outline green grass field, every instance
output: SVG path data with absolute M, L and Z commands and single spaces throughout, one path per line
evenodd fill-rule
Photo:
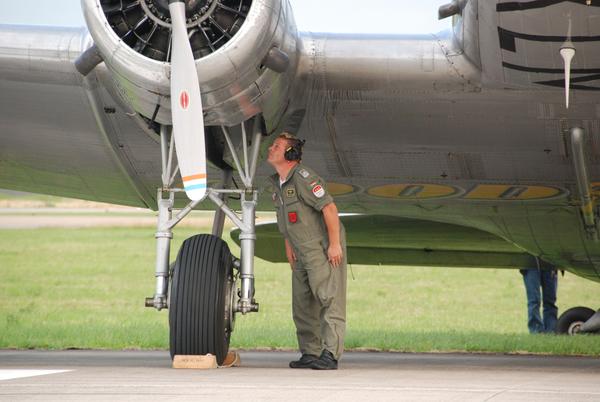
M 0 348 L 67 348 L 168 349 L 168 312 L 143 308 L 144 298 L 153 294 L 155 245 L 152 228 L 94 228 L 76 229 L 0 230 Z M 572 336 L 532 335 L 527 334 L 525 298 L 521 275 L 514 270 L 454 269 L 354 266 L 349 271 L 347 348 L 424 352 L 460 351 L 592 355 L 600 355 L 600 336 Z M 290 270 L 286 264 L 271 264 L 257 259 L 256 270 L 257 299 L 261 304 L 259 313 L 238 317 L 231 346 L 239 348 L 273 348 L 294 349 L 296 344 L 290 306 Z M 567 273 L 559 282 L 559 307 L 561 311 L 577 305 L 599 308 L 598 285 Z M 189 228 L 175 230 L 172 259 L 182 241 L 193 233 Z M 237 246 L 229 242 L 235 254 L 240 255 Z

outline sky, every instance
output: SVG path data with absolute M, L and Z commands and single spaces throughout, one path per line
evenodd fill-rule
M 290 0 L 299 30 L 319 32 L 362 33 L 386 33 L 415 34 L 439 32 L 450 27 L 450 19 L 437 21 L 437 11 L 440 5 L 447 3 L 451 0 L 378 0 L 360 1 L 338 0 Z M 85 26 L 81 11 L 80 0 L 29 0 L 27 1 L 5 1 L 0 16 L 0 24 L 52 25 L 61 26 Z

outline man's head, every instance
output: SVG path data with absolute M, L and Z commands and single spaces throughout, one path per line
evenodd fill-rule
M 291 164 L 300 162 L 302 155 L 302 148 L 305 142 L 286 132 L 284 132 L 277 138 L 269 148 L 268 161 L 271 165 L 275 166 L 285 164 Z

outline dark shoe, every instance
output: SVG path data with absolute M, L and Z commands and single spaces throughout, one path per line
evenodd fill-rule
M 289 367 L 292 368 L 312 368 L 312 364 L 319 359 L 317 356 L 309 354 L 303 354 L 299 360 L 292 361 L 289 363 Z
M 331 352 L 327 350 L 324 350 L 318 360 L 315 360 L 310 367 L 316 370 L 336 370 L 338 367 L 338 363 Z

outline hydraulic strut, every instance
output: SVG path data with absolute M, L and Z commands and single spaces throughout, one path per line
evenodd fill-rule
M 232 170 L 225 170 L 222 188 L 207 188 L 207 198 L 217 206 L 212 231 L 212 235 L 221 236 L 223 231 L 223 221 L 226 215 L 241 231 L 241 259 L 234 259 L 234 266 L 239 270 L 241 281 L 238 302 L 233 307 L 235 312 L 245 313 L 258 311 L 259 306 L 254 299 L 254 254 L 256 238 L 255 221 L 258 192 L 254 185 L 261 141 L 263 136 L 258 115 L 254 119 L 251 149 L 248 144 L 245 124 L 241 123 L 243 159 L 243 167 L 235 148 L 228 128 L 222 126 L 222 131 L 236 166 L 239 175 L 244 185 L 242 189 L 229 189 L 229 184 L 232 179 Z M 146 299 L 146 306 L 160 310 L 168 307 L 170 244 L 173 237 L 172 229 L 192 211 L 203 200 L 191 201 L 173 217 L 175 194 L 184 190 L 173 186 L 179 167 L 172 168 L 174 145 L 170 127 L 162 126 L 161 131 L 162 185 L 157 194 L 158 206 L 158 221 L 155 236 L 157 241 L 155 274 L 156 278 L 155 296 Z M 234 194 L 239 195 L 242 210 L 241 217 L 227 205 L 227 197 Z

